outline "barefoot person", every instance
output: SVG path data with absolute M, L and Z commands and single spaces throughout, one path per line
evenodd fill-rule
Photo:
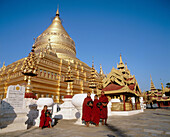
M 101 109 L 101 114 L 100 118 L 102 119 L 102 125 L 106 124 L 105 125 L 108 123 L 107 122 L 107 116 L 108 118 L 107 113 L 107 109 L 108 99 L 105 95 L 103 90 L 101 93 L 101 98 L 100 96 L 99 100 L 102 104 Z
M 96 126 L 99 126 L 100 116 L 100 108 L 101 104 L 98 99 L 98 97 L 99 96 L 95 95 L 93 104 L 92 113 L 91 121 L 94 123 L 95 123 Z
M 40 120 L 40 124 L 39 127 L 42 128 L 44 127 L 46 120 L 46 116 L 49 111 L 47 110 L 47 106 L 46 104 L 41 112 Z
M 92 104 L 91 93 L 89 92 L 88 91 L 87 96 L 84 100 L 83 104 L 82 117 L 82 121 L 83 119 L 86 123 L 86 126 L 89 127 L 89 124 L 91 119 L 91 115 L 92 107 L 91 109 Z
M 46 118 L 46 120 L 44 126 L 50 128 L 52 128 L 51 122 L 52 124 L 52 119 L 50 117 L 51 113 L 50 115 L 50 112 L 48 112 Z

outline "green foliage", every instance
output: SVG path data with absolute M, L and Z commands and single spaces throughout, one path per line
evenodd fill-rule
M 166 87 L 170 88 L 170 83 L 166 83 Z

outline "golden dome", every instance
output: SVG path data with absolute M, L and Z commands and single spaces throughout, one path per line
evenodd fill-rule
M 56 53 L 59 58 L 76 58 L 76 53 L 75 44 L 74 42 L 68 34 L 64 28 L 60 19 L 59 14 L 59 10 L 57 9 L 56 15 L 51 24 L 36 40 L 34 46 L 36 47 L 35 49 L 35 53 L 39 53 L 41 50 L 45 50 L 49 43 L 49 38 L 50 40 L 50 44 L 53 53 Z

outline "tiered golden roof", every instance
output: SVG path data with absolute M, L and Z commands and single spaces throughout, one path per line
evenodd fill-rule
M 25 58 L 23 65 L 21 69 L 23 74 L 29 76 L 36 76 L 37 74 L 37 56 L 36 58 L 34 51 L 34 47 L 29 54 L 28 57 Z
M 150 74 L 151 81 L 150 88 L 151 92 L 152 90 L 156 90 L 154 83 L 153 83 L 151 75 Z
M 132 94 L 136 96 L 140 96 L 141 95 L 141 91 L 138 84 L 136 78 L 135 80 L 135 76 L 130 74 L 130 72 L 127 67 L 127 63 L 125 67 L 125 65 L 122 60 L 122 56 L 120 54 L 120 61 L 118 65 L 117 66 L 118 69 L 116 69 L 113 67 L 111 71 L 103 80 L 103 85 L 104 89 L 102 90 L 106 92 L 106 94 L 113 94 L 117 93 L 115 94 L 122 93 L 128 93 Z
M 94 68 L 94 62 L 92 63 L 91 74 L 89 82 L 89 88 L 96 88 L 97 81 L 96 80 L 96 72 Z

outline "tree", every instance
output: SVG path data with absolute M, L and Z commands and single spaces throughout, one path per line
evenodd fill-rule
M 166 86 L 168 88 L 170 88 L 170 83 L 167 83 Z

